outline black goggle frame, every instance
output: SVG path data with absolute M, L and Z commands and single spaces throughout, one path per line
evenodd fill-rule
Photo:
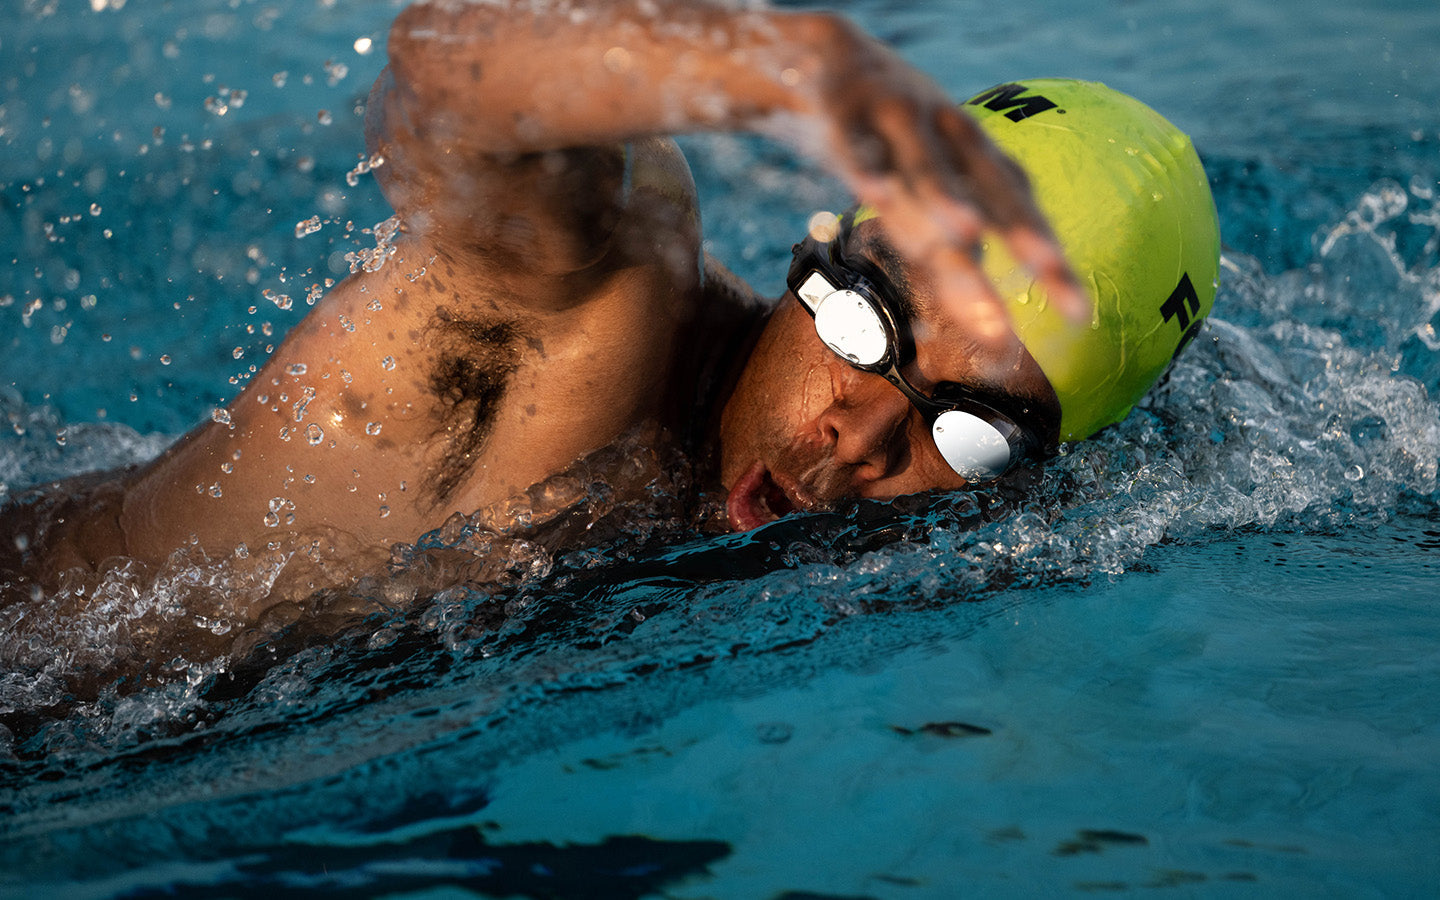
M 844 251 L 853 227 L 853 216 L 843 216 L 837 235 L 826 242 L 809 235 L 795 247 L 786 285 L 813 319 L 817 316 L 820 304 L 836 294 L 847 291 L 869 302 L 885 334 L 886 350 L 875 362 L 862 362 L 827 343 L 834 352 L 856 369 L 879 375 L 898 388 L 934 431 L 941 416 L 950 411 L 965 413 L 988 424 L 1008 447 L 1008 459 L 987 465 L 959 467 L 944 451 L 938 431 L 933 437 L 947 463 L 970 482 L 993 480 L 1021 459 L 1035 454 L 1042 443 L 1016 422 L 1015 418 L 970 395 L 962 385 L 947 385 L 944 399 L 921 394 L 900 371 L 914 359 L 913 334 L 903 314 L 895 286 L 876 265 L 863 257 L 850 258 Z M 813 279 L 817 274 L 826 284 L 820 288 Z

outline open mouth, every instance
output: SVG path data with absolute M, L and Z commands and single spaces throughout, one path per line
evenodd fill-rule
M 772 477 L 763 463 L 758 462 L 732 486 L 727 499 L 727 512 L 730 525 L 736 531 L 747 531 L 768 523 L 798 509 L 797 504 Z

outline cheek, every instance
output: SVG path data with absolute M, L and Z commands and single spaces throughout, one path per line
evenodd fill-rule
M 813 337 L 813 330 L 789 328 L 780 330 L 760 345 L 747 366 L 724 412 L 721 428 L 721 473 L 726 485 L 757 460 L 771 458 L 775 450 L 787 446 L 824 411 L 838 394 L 840 383 L 835 371 L 833 355 Z M 809 328 L 808 316 L 803 324 Z
M 840 396 L 841 384 L 835 373 L 834 367 L 828 364 L 828 360 L 807 359 L 797 361 L 802 366 L 803 376 L 797 385 L 795 403 L 797 415 L 797 425 L 813 421 Z

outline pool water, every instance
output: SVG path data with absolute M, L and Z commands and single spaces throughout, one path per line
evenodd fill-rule
M 781 521 L 751 534 L 707 538 L 671 521 L 562 558 L 509 545 L 513 577 L 493 592 L 449 591 L 324 644 L 236 661 L 226 674 L 196 666 L 164 687 L 82 703 L 58 720 L 35 719 L 58 680 L 48 648 L 85 638 L 6 618 L 1 636 L 0 896 L 395 896 L 940 897 L 1139 893 L 1180 896 L 1431 896 L 1440 873 L 1440 609 L 1437 605 L 1440 315 L 1440 8 L 1429 2 L 1271 3 L 895 3 L 860 0 L 841 7 L 961 96 L 1014 76 L 1061 74 L 1102 80 L 1147 100 L 1192 134 L 1213 180 L 1226 250 L 1216 319 L 1181 359 L 1167 385 L 1123 424 L 1053 460 L 1024 496 L 921 498 Z M 382 62 L 384 29 L 396 3 L 200 1 L 165 10 L 136 3 L 5 0 L 0 64 L 0 498 L 47 479 L 150 457 L 232 394 L 304 308 L 308 286 L 341 275 L 387 213 L 364 172 L 357 106 Z M 845 204 L 835 183 L 771 145 L 727 137 L 686 139 L 705 199 L 710 249 L 770 293 L 778 293 L 790 239 L 813 209 Z

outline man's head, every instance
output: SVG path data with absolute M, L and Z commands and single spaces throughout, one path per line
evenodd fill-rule
M 993 241 L 984 246 L 983 267 L 1003 297 L 1019 342 L 1001 346 L 981 341 L 940 308 L 922 272 L 896 255 L 869 209 L 851 210 L 829 234 L 813 235 L 798 246 L 788 294 L 772 316 L 724 412 L 721 430 L 721 474 L 733 527 L 750 528 L 795 507 L 808 508 L 848 497 L 888 497 L 930 488 L 958 487 L 990 479 L 1022 455 L 1040 455 L 1061 441 L 1082 439 L 1123 418 L 1196 332 L 1213 302 L 1218 266 L 1218 227 L 1207 181 L 1188 138 L 1146 106 L 1099 84 L 1047 79 L 998 86 L 967 101 L 966 108 L 1029 175 L 1036 197 L 1095 305 L 1090 325 L 1078 327 L 1049 305 L 1039 286 Z

